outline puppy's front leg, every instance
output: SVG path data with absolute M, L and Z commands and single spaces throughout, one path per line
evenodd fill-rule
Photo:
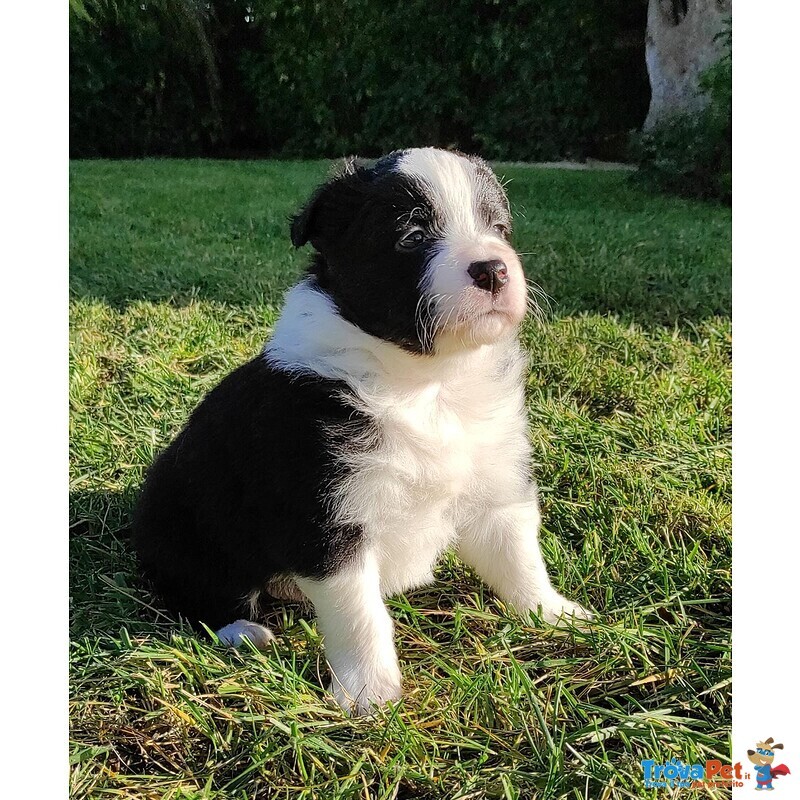
M 344 710 L 357 714 L 368 714 L 374 706 L 401 698 L 401 676 L 393 638 L 393 623 L 381 596 L 379 574 L 375 558 L 369 553 L 363 553 L 351 564 L 322 580 L 297 579 L 297 584 L 314 605 L 319 628 L 323 635 L 326 655 L 333 677 L 330 689 L 338 703 Z
M 457 552 L 502 599 L 520 612 L 540 610 L 544 620 L 551 623 L 571 617 L 591 620 L 592 614 L 578 604 L 566 599 L 553 588 L 540 552 L 538 541 L 540 518 L 535 488 L 530 486 L 528 496 L 520 502 L 491 507 L 481 512 L 462 530 Z

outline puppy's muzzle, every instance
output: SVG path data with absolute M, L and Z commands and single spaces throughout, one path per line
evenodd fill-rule
M 479 261 L 473 262 L 467 270 L 469 275 L 473 280 L 475 286 L 482 290 L 489 291 L 494 295 L 498 294 L 509 281 L 508 271 L 504 262 L 498 259 Z

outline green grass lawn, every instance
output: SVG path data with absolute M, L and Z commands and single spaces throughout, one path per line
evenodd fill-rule
M 403 704 L 372 719 L 350 719 L 326 703 L 324 652 L 313 621 L 292 606 L 276 611 L 271 623 L 279 634 L 274 653 L 234 652 L 216 647 L 161 610 L 136 577 L 128 532 L 131 507 L 144 471 L 208 389 L 261 348 L 280 310 L 282 293 L 295 281 L 307 257 L 289 244 L 287 219 L 326 172 L 323 162 L 74 162 L 71 167 L 71 790 L 74 797 L 265 798 L 559 798 L 654 797 L 642 784 L 641 760 L 729 758 L 730 698 L 730 211 L 724 207 L 644 194 L 621 172 L 575 172 L 502 166 L 516 218 L 515 242 L 529 274 L 553 300 L 547 320 L 522 331 L 530 356 L 529 413 L 543 507 L 542 547 L 558 589 L 599 613 L 587 630 L 551 628 L 513 615 L 452 556 L 440 566 L 437 585 L 390 600 L 406 690 Z

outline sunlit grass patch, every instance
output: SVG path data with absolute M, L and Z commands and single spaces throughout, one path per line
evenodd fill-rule
M 129 512 L 144 470 L 212 385 L 259 350 L 279 312 L 282 292 L 296 278 L 305 257 L 289 247 L 285 220 L 325 171 L 320 163 L 125 162 L 73 164 L 73 263 L 70 365 L 71 453 L 72 792 L 75 797 L 474 798 L 642 797 L 641 760 L 727 758 L 730 721 L 730 425 L 729 210 L 639 194 L 620 175 L 514 170 L 509 190 L 518 214 L 515 237 L 530 276 L 553 298 L 552 314 L 522 331 L 532 367 L 526 393 L 544 517 L 543 550 L 559 589 L 599 613 L 587 629 L 558 630 L 515 617 L 452 555 L 439 566 L 436 585 L 390 601 L 406 690 L 402 703 L 369 719 L 349 719 L 326 700 L 323 649 L 312 619 L 292 606 L 274 610 L 275 649 L 268 653 L 222 651 L 167 614 L 137 580 L 128 536 Z

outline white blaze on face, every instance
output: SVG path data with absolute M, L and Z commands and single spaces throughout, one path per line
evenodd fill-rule
M 439 226 L 439 243 L 429 263 L 423 288 L 434 312 L 437 347 L 448 347 L 453 343 L 464 345 L 478 345 L 491 343 L 513 332 L 524 316 L 526 309 L 526 284 L 520 261 L 514 250 L 492 227 L 494 221 L 487 219 L 486 208 L 492 199 L 486 179 L 472 161 L 456 154 L 432 148 L 409 150 L 399 161 L 398 170 L 417 179 L 429 195 Z M 494 259 L 502 260 L 508 271 L 508 283 L 496 295 L 476 287 L 468 271 L 471 264 Z M 497 207 L 498 214 L 504 213 L 505 209 Z
M 399 170 L 418 179 L 429 189 L 437 213 L 444 221 L 447 227 L 448 233 L 477 236 L 480 232 L 475 213 L 475 168 L 468 160 L 453 153 L 432 148 L 412 149 L 400 159 Z

